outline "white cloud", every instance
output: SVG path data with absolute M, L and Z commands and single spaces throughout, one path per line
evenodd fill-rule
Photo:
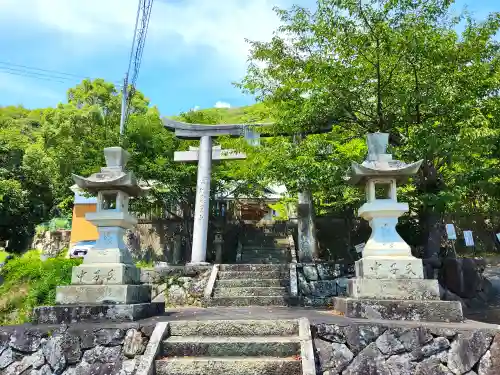
M 201 107 L 197 105 L 192 108 L 191 107 L 191 111 L 198 111 L 200 108 Z
M 225 102 L 221 101 L 217 101 L 214 106 L 216 108 L 231 108 L 231 107 L 230 103 Z
M 245 66 L 249 48 L 244 38 L 252 40 L 268 40 L 280 23 L 272 8 L 277 4 L 276 0 L 234 0 L 226 1 L 204 0 L 169 0 L 163 1 L 157 0 L 154 4 L 149 28 L 145 54 L 160 54 L 167 57 L 182 56 L 200 48 L 207 48 L 218 56 L 217 61 L 233 67 L 239 71 Z M 96 52 L 118 47 L 128 49 L 131 43 L 138 0 L 22 0 L 22 7 L 19 0 L 2 0 L 0 4 L 0 23 L 11 22 L 18 28 L 23 27 L 32 30 L 41 28 L 64 33 L 65 37 L 73 39 L 72 46 L 93 46 Z M 292 0 L 277 0 L 286 3 Z

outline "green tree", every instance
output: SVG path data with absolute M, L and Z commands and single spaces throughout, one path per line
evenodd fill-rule
M 119 145 L 120 95 L 114 85 L 99 79 L 93 81 L 85 80 L 80 84 L 68 90 L 68 103 L 52 108 L 31 111 L 21 107 L 4 107 L 0 109 L 0 239 L 9 241 L 9 248 L 18 251 L 23 250 L 27 245 L 36 225 L 56 215 L 71 215 L 73 194 L 69 188 L 73 185 L 72 173 L 87 176 L 97 171 L 104 164 L 103 147 Z M 142 126 L 147 127 L 151 117 L 148 100 L 137 90 L 132 98 L 129 119 L 136 129 Z M 143 155 L 142 159 L 152 158 L 147 164 L 151 165 L 157 161 L 161 162 L 155 154 L 160 155 L 165 149 L 165 145 Z M 155 135 L 156 147 L 163 140 Z M 139 174 L 144 174 L 144 169 L 138 167 Z M 156 110 L 155 116 L 159 123 L 159 116 Z
M 296 6 L 289 10 L 277 10 L 283 24 L 270 42 L 252 42 L 251 61 L 247 75 L 240 86 L 255 95 L 270 107 L 278 129 L 299 133 L 329 124 L 337 124 L 337 140 L 363 136 L 368 132 L 381 131 L 389 133 L 394 155 L 410 161 L 420 158 L 424 159 L 423 167 L 414 182 L 415 189 L 406 189 L 407 197 L 420 216 L 421 242 L 426 246 L 426 257 L 438 253 L 441 237 L 440 226 L 443 213 L 452 207 L 461 207 L 468 195 L 494 206 L 498 200 L 498 184 L 492 176 L 492 168 L 498 168 L 498 102 L 500 45 L 494 38 L 500 26 L 500 14 L 490 14 L 482 23 L 465 14 L 452 18 L 451 0 L 382 0 L 367 2 L 355 0 L 319 0 L 314 11 Z M 487 183 L 479 183 L 478 177 L 490 176 Z M 456 29 L 462 24 L 465 30 L 459 34 Z
M 39 144 L 40 115 L 39 111 L 30 111 L 20 107 L 2 107 L 0 111 L 0 239 L 9 241 L 9 249 L 23 249 L 27 244 L 27 239 L 33 231 L 33 223 L 38 222 L 48 217 L 53 197 L 50 180 L 52 163 L 44 155 L 40 153 Z

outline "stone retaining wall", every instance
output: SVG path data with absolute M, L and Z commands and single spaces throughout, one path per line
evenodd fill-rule
M 500 375 L 500 331 L 482 329 L 463 331 L 448 328 L 426 327 L 391 327 L 366 322 L 347 325 L 319 324 L 312 327 L 318 374 L 329 375 L 341 374 L 346 375 L 368 374 L 387 375 Z
M 388 325 L 376 323 L 347 321 L 343 324 L 316 324 L 311 327 L 315 353 L 317 373 L 325 375 L 465 375 L 500 375 L 500 331 L 491 329 L 463 329 L 448 325 L 424 324 L 420 326 L 398 324 Z M 0 328 L 0 374 L 5 375 L 115 375 L 134 375 L 155 327 L 154 324 L 127 323 L 103 325 L 80 325 L 72 328 L 64 325 L 55 328 L 18 326 Z
M 61 253 L 65 249 L 69 249 L 71 230 L 65 230 L 61 229 L 52 232 L 48 230 L 40 233 L 36 233 L 31 244 L 30 248 L 40 250 L 44 256 L 51 258 L 55 257 Z
M 30 327 L 3 327 L 0 331 L 0 374 L 5 375 L 52 375 L 88 375 L 113 374 L 128 375 L 133 373 L 137 367 L 147 345 L 155 324 L 144 326 L 135 325 L 135 328 L 94 328 L 89 324 L 86 329 L 72 329 L 64 325 L 52 330 L 45 328 L 41 329 Z
M 484 275 L 486 263 L 483 259 L 462 258 L 458 259 L 447 259 L 443 260 L 427 259 L 423 260 L 427 278 L 438 278 L 440 285 L 440 296 L 442 300 L 460 301 L 464 309 L 476 309 L 486 307 L 490 301 L 498 297 L 498 291 L 494 289 L 491 283 Z M 348 278 L 355 277 L 354 264 L 342 263 L 328 263 L 315 264 L 297 263 L 296 267 L 297 273 L 297 286 L 298 296 L 308 305 L 319 306 L 328 305 L 330 297 L 345 295 Z
M 341 295 L 345 295 L 347 288 L 347 278 L 354 276 L 354 272 L 353 265 L 346 264 L 326 263 L 309 264 L 303 263 L 297 263 L 297 289 L 300 297 L 305 300 L 305 304 L 321 305 L 327 298 Z
M 154 269 L 141 269 L 141 282 L 152 285 L 152 296 L 154 302 L 165 302 L 167 307 L 186 306 L 201 306 L 205 288 L 211 273 L 212 265 L 206 266 L 174 266 L 158 267 Z

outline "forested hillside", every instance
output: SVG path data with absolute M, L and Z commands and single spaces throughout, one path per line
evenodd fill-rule
M 317 11 L 297 7 L 279 12 L 284 26 L 270 42 L 253 41 L 247 75 L 238 86 L 256 96 L 260 104 L 243 108 L 190 111 L 177 117 L 183 121 L 209 124 L 218 123 L 275 122 L 274 129 L 297 136 L 264 138 L 260 147 L 251 147 L 236 139 L 219 139 L 222 146 L 242 149 L 249 155 L 247 160 L 217 165 L 213 172 L 214 192 L 222 181 L 246 181 L 240 190 L 258 190 L 258 186 L 271 182 L 285 184 L 293 198 L 298 191 L 310 190 L 313 194 L 318 216 L 334 213 L 347 218 L 354 216 L 363 196 L 362 192 L 346 185 L 344 177 L 352 160 L 362 161 L 366 152 L 364 137 L 367 132 L 381 131 L 390 133 L 391 151 L 396 158 L 409 162 L 424 159 L 422 170 L 409 185 L 400 188 L 400 199 L 410 203 L 414 213 L 407 220 L 412 226 L 412 244 L 426 246 L 428 257 L 438 250 L 444 216 L 453 213 L 487 216 L 492 230 L 500 230 L 496 220 L 500 207 L 500 45 L 497 38 L 500 26 L 500 14 L 492 14 L 480 21 L 466 15 L 455 17 L 447 1 L 389 1 L 380 6 L 371 3 L 359 7 L 358 2 L 321 0 Z M 121 98 L 115 86 L 102 80 L 86 81 L 68 91 L 68 101 L 56 107 L 31 110 L 19 107 L 0 107 L 0 240 L 9 239 L 11 250 L 20 249 L 36 224 L 55 216 L 71 215 L 71 173 L 87 176 L 104 164 L 102 148 L 119 144 L 118 130 Z M 151 105 L 142 93 L 136 92 L 123 145 L 133 154 L 129 165 L 141 180 L 161 182 L 152 189 L 152 195 L 159 203 L 177 202 L 193 205 L 197 166 L 173 163 L 173 153 L 195 143 L 177 139 L 162 126 L 159 111 Z M 330 133 L 301 137 L 306 132 L 324 124 L 334 126 Z
M 86 81 L 68 91 L 68 102 L 52 108 L 30 110 L 22 107 L 0 107 L 0 240 L 10 240 L 10 250 L 21 249 L 34 230 L 34 226 L 55 216 L 71 216 L 73 194 L 69 188 L 73 184 L 71 172 L 85 176 L 97 171 L 104 163 L 102 148 L 119 144 L 119 131 L 120 97 L 118 91 L 113 85 L 100 80 Z M 177 140 L 172 133 L 163 128 L 158 110 L 148 106 L 148 102 L 140 92 L 134 95 L 134 107 L 128 123 L 124 145 L 132 154 L 130 166 L 141 180 L 155 180 L 161 183 L 154 192 L 159 201 L 184 200 L 189 204 L 194 198 L 194 186 L 196 179 L 196 166 L 173 163 L 173 152 L 178 149 L 186 148 L 191 142 Z M 211 109 L 183 114 L 175 118 L 190 122 L 211 123 L 250 122 L 268 120 L 268 112 L 262 104 L 247 107 L 230 109 Z

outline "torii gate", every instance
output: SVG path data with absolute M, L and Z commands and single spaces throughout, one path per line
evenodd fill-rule
M 210 180 L 212 160 L 219 160 L 244 159 L 246 155 L 236 153 L 232 150 L 212 149 L 212 137 L 224 136 L 239 137 L 245 136 L 251 139 L 251 134 L 255 135 L 251 127 L 262 128 L 273 126 L 273 123 L 251 124 L 221 124 L 213 125 L 185 123 L 163 118 L 163 124 L 168 130 L 173 131 L 178 138 L 191 139 L 200 138 L 200 149 L 181 152 L 175 152 L 174 161 L 198 161 L 197 187 L 195 209 L 192 252 L 190 264 L 206 264 L 206 251 L 209 215 Z M 309 224 L 314 218 L 310 208 L 312 202 L 301 202 L 301 198 L 305 194 L 299 194 L 299 208 L 298 227 L 299 243 L 307 245 L 305 249 L 299 248 L 299 257 L 303 261 L 311 261 L 311 244 L 312 232 L 308 230 Z M 311 134 L 318 134 L 331 131 L 333 125 L 326 125 L 315 130 L 303 132 L 302 137 Z M 288 136 L 291 134 L 283 133 L 271 134 L 261 133 L 261 136 Z M 300 206 L 307 206 L 307 210 L 301 210 Z M 300 211 L 305 211 L 303 216 Z
M 213 125 L 190 124 L 163 118 L 163 124 L 167 129 L 175 131 L 175 135 L 179 138 L 185 138 L 189 139 L 196 138 L 200 138 L 200 148 L 191 147 L 189 151 L 178 151 L 174 153 L 174 161 L 185 162 L 194 162 L 198 161 L 197 182 L 195 207 L 192 248 L 191 259 L 190 264 L 206 264 L 207 232 L 208 234 L 210 188 L 211 174 L 211 166 L 213 160 L 239 160 L 247 158 L 245 154 L 236 152 L 233 150 L 223 150 L 219 147 L 212 147 L 212 137 L 224 136 L 239 137 L 254 134 L 248 125 L 242 124 Z M 261 127 L 272 125 L 270 124 L 253 124 L 249 126 Z

